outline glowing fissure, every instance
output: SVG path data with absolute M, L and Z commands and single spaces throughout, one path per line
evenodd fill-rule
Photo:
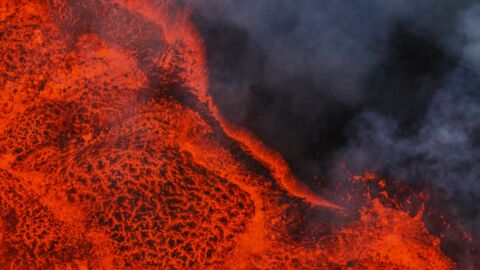
M 241 144 L 247 152 L 264 165 L 271 171 L 273 177 L 279 181 L 292 195 L 302 198 L 314 205 L 319 206 L 333 208 L 342 208 L 317 195 L 295 177 L 290 170 L 288 165 L 280 154 L 267 146 L 254 135 L 248 131 L 240 127 L 233 124 L 224 118 L 208 93 L 208 73 L 206 69 L 206 65 L 205 52 L 199 35 L 192 25 L 186 22 L 188 16 L 184 13 L 169 25 L 165 23 L 166 19 L 168 15 L 162 14 L 162 10 L 153 9 L 147 2 L 141 1 L 124 1 L 118 0 L 115 2 L 119 3 L 131 11 L 142 15 L 155 23 L 162 29 L 168 28 L 175 32 L 174 38 L 167 32 L 167 42 L 181 39 L 187 43 L 190 53 L 185 54 L 185 68 L 190 71 L 191 87 L 197 91 L 194 92 L 200 101 L 207 104 L 211 113 L 220 124 L 225 133 L 231 138 Z

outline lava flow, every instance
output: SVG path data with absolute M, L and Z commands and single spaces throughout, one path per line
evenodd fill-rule
M 249 132 L 224 120 L 208 93 L 208 76 L 202 40 L 183 7 L 173 2 L 149 0 L 7 0 L 0 2 L 0 83 L 1 87 L 0 161 L 0 269 L 456 269 L 456 264 L 441 252 L 439 238 L 429 234 L 419 214 L 415 215 L 370 197 L 363 206 L 348 210 L 315 194 L 295 178 L 280 154 L 269 148 Z M 344 222 L 314 219 L 315 214 Z

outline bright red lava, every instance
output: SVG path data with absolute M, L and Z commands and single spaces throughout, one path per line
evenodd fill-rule
M 132 0 L 9 0 L 0 2 L 0 82 L 1 86 L 0 168 L 0 269 L 456 269 L 455 263 L 441 252 L 439 238 L 430 234 L 422 221 L 422 210 L 414 214 L 388 203 L 389 199 L 371 197 L 369 191 L 352 191 L 351 197 L 360 196 L 364 201 L 359 207 L 349 210 L 316 194 L 295 178 L 281 155 L 268 147 L 252 134 L 224 119 L 208 94 L 208 75 L 202 39 L 189 19 L 188 12 L 168 1 Z M 337 220 L 350 220 L 337 226 L 312 218 L 312 212 Z M 353 181 L 374 180 L 383 185 L 375 175 L 352 176 Z

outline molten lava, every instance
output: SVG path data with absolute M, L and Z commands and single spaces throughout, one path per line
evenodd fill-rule
M 140 0 L 7 0 L 0 2 L 0 82 L 1 87 L 0 161 L 0 269 L 456 269 L 455 264 L 441 252 L 439 238 L 429 234 L 419 214 L 414 215 L 370 196 L 362 206 L 349 211 L 317 195 L 296 179 L 279 153 L 269 148 L 249 132 L 224 120 L 208 93 L 208 76 L 202 40 L 182 7 L 170 1 Z M 320 213 L 333 219 L 350 220 L 337 226 L 314 219 L 311 213 Z

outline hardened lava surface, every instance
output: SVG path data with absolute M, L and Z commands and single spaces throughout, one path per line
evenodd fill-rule
M 351 214 L 315 195 L 297 183 L 280 156 L 267 148 L 253 136 L 223 119 L 208 96 L 208 77 L 201 40 L 181 5 L 167 1 L 91 0 L 7 0 L 0 2 L 0 226 L 0 269 L 453 269 L 456 265 L 441 253 L 438 239 L 428 234 L 421 220 L 402 211 L 388 208 L 377 201 L 371 201 L 365 209 Z M 320 222 L 312 217 L 314 213 L 338 219 L 337 212 L 351 223 L 336 228 L 324 219 Z

